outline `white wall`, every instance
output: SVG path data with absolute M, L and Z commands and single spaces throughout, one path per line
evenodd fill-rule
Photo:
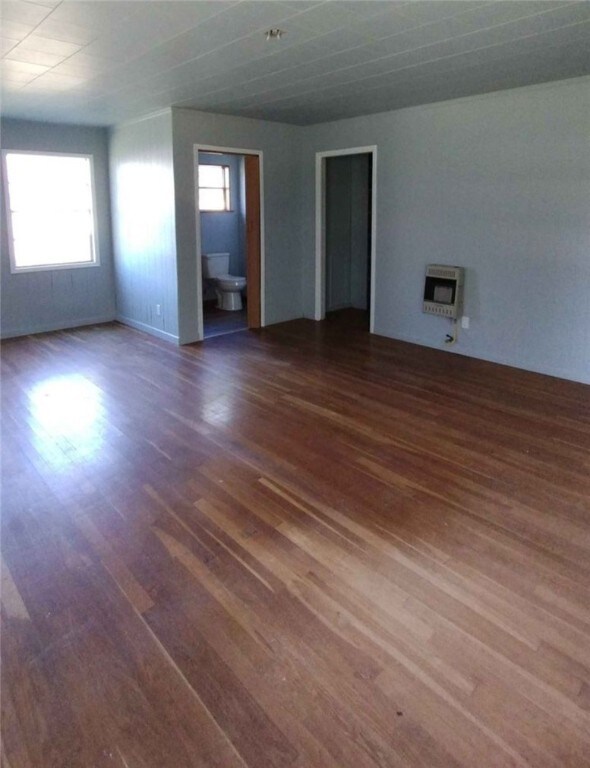
M 172 146 L 172 113 L 168 110 L 151 117 L 117 126 L 110 133 L 111 197 L 116 286 L 117 318 L 122 322 L 171 340 L 178 341 L 178 303 L 174 185 Z
M 187 109 L 173 109 L 174 167 L 176 206 L 179 301 L 179 334 L 181 344 L 197 340 L 197 306 L 198 302 L 194 170 L 194 145 L 199 144 L 238 149 L 263 150 L 264 217 L 266 262 L 265 267 L 265 320 L 268 325 L 302 316 L 302 267 L 300 228 L 300 184 L 299 142 L 303 129 L 294 126 L 249 119 L 204 113 Z
M 449 321 L 421 313 L 424 267 L 432 261 L 466 266 L 465 312 L 471 319 L 471 330 L 461 332 L 454 352 L 590 383 L 590 78 L 580 78 L 318 125 L 304 129 L 302 215 L 305 316 L 314 317 L 314 152 L 373 144 L 378 145 L 375 328 L 377 334 L 442 348 Z
M 109 190 L 106 128 L 98 128 L 7 119 L 2 119 L 2 149 L 7 149 L 89 154 L 93 156 L 97 222 L 97 241 L 101 265 L 85 268 L 49 270 L 12 274 L 10 268 L 5 205 L 1 206 L 1 235 L 0 246 L 2 278 L 1 289 L 1 329 L 3 338 L 109 321 L 115 318 L 115 307 L 109 207 Z

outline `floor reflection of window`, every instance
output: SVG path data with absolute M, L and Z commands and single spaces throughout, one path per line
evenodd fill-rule
M 47 379 L 37 384 L 30 392 L 30 424 L 36 449 L 40 452 L 44 459 L 53 465 L 58 466 L 94 457 L 101 448 L 103 441 L 103 416 L 102 391 L 92 382 L 81 375 L 75 374 Z
M 223 426 L 227 426 L 231 424 L 234 418 L 234 410 L 235 402 L 233 393 L 231 391 L 227 394 L 219 394 L 213 399 L 205 403 L 202 409 L 202 418 L 211 425 Z

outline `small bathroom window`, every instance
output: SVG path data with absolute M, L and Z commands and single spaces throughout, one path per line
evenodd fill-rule
M 198 171 L 199 197 L 199 207 L 200 211 L 216 212 L 227 212 L 231 210 L 230 199 L 230 178 L 228 165 L 207 165 L 199 164 Z

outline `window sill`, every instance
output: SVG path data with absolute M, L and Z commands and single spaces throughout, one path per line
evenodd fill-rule
M 95 261 L 90 263 L 79 263 L 63 264 L 43 265 L 23 267 L 17 267 L 11 264 L 11 274 L 21 274 L 35 272 L 42 272 L 64 270 L 86 268 L 99 267 L 101 262 Z

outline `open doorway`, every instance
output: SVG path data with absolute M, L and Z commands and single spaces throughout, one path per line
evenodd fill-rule
M 374 308 L 373 304 L 374 286 L 375 234 L 376 147 L 357 148 L 316 154 L 316 297 L 315 318 L 319 320 L 334 313 L 351 315 L 356 326 L 364 327 L 372 332 L 374 323 Z
M 262 152 L 200 146 L 195 148 L 197 217 L 197 270 L 201 277 L 199 302 L 200 338 L 208 338 L 251 328 L 260 328 L 263 324 L 263 259 L 262 200 Z

